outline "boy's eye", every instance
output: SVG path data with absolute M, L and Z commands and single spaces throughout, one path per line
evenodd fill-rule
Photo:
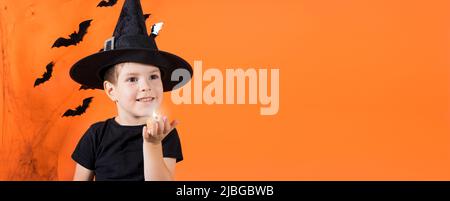
M 129 77 L 131 78 L 127 78 L 126 81 L 129 82 L 136 82 L 137 80 L 137 78 L 135 77 Z
M 150 76 L 150 77 L 152 80 L 160 78 L 159 77 L 159 75 L 155 74 L 153 75 Z

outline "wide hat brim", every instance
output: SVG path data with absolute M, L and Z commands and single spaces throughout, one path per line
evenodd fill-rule
M 162 74 L 163 92 L 174 90 L 181 87 L 180 82 L 186 83 L 192 78 L 192 68 L 190 64 L 180 57 L 171 53 L 163 51 L 143 48 L 141 49 L 137 48 L 135 49 L 118 49 L 100 52 L 83 58 L 73 65 L 70 71 L 70 75 L 73 80 L 81 84 L 89 87 L 103 90 L 103 83 L 104 81 L 103 76 L 106 70 L 116 64 L 127 62 L 134 62 L 152 65 L 158 67 Z M 172 81 L 171 76 L 176 69 L 186 69 L 191 74 L 187 77 L 183 76 Z M 182 80 L 184 79 L 190 79 L 188 80 Z

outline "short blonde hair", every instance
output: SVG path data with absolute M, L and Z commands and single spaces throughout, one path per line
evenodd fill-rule
M 105 82 L 106 81 L 107 81 L 113 84 L 116 84 L 118 77 L 120 69 L 122 68 L 125 63 L 119 63 L 114 65 L 105 71 L 103 78 Z

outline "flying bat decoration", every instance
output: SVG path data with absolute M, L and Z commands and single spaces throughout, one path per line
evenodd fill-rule
M 83 114 L 89 106 L 93 98 L 94 97 L 84 98 L 82 105 L 81 105 L 77 107 L 73 110 L 74 109 L 69 109 L 61 116 L 64 117 L 75 116 L 79 116 Z
M 45 71 L 41 78 L 37 78 L 35 81 L 34 86 L 35 87 L 47 81 L 51 78 L 53 70 L 54 65 L 53 61 L 48 64 L 47 63 L 46 69 L 46 73 Z
M 99 7 L 110 7 L 114 6 L 117 2 L 117 0 L 103 0 L 96 6 Z
M 69 35 L 69 38 L 65 38 L 61 37 L 56 40 L 53 45 L 52 48 L 55 47 L 59 47 L 57 48 L 64 46 L 66 47 L 72 45 L 76 45 L 80 42 L 81 42 L 83 38 L 87 32 L 87 30 L 89 27 L 92 20 L 91 18 L 91 20 L 87 20 L 80 23 L 78 32 L 75 32 Z
M 79 89 L 80 90 L 85 90 L 96 89 L 88 86 L 82 85 L 81 85 Z

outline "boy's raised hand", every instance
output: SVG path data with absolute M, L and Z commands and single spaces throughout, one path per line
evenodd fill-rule
M 177 119 L 169 123 L 167 116 L 163 116 L 163 118 L 154 119 L 150 117 L 147 121 L 146 126 L 143 127 L 143 137 L 144 143 L 148 143 L 157 144 L 161 142 L 178 124 L 178 123 Z

